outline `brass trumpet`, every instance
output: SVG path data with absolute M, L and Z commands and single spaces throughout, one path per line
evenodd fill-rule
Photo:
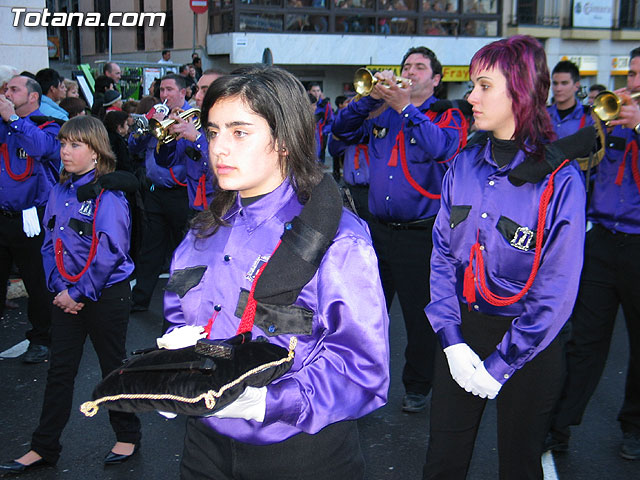
M 355 74 L 353 83 L 355 90 L 358 95 L 358 98 L 369 95 L 375 85 L 379 82 L 378 78 L 374 77 L 374 73 L 365 68 L 359 68 Z M 405 84 L 409 86 L 413 85 L 411 79 L 400 77 L 396 77 L 396 84 L 401 87 Z
M 151 118 L 148 124 L 149 131 L 160 143 L 167 144 L 175 140 L 176 139 L 176 135 L 169 132 L 169 127 L 177 121 L 171 118 L 160 121 Z M 201 125 L 200 118 L 201 109 L 195 108 L 191 108 L 187 110 L 181 111 L 178 115 L 183 121 L 195 116 L 194 124 L 195 128 L 199 129 Z
M 599 119 L 605 122 L 613 120 L 619 117 L 622 105 L 622 101 L 618 95 L 610 91 L 601 91 L 595 98 L 592 106 L 592 110 Z M 636 98 L 640 96 L 640 92 L 637 92 L 630 95 L 632 99 Z

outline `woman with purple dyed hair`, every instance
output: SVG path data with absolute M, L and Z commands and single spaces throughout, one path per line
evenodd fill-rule
M 423 479 L 465 479 L 486 400 L 496 399 L 500 479 L 543 479 L 540 457 L 552 407 L 561 390 L 563 364 L 562 347 L 557 337 L 571 312 L 576 297 L 583 257 L 585 189 L 579 172 L 553 144 L 554 133 L 545 105 L 551 80 L 544 51 L 538 41 L 529 36 L 516 36 L 486 45 L 473 56 L 470 67 L 473 90 L 469 97 L 478 132 L 473 142 L 455 158 L 443 181 L 441 207 L 434 226 L 431 265 L 431 300 L 425 311 L 443 349 L 437 353 L 431 408 L 430 439 Z

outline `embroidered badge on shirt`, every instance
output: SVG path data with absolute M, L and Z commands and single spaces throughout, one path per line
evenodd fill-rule
M 94 208 L 93 203 L 90 199 L 86 201 L 82 202 L 81 207 L 80 205 L 79 213 L 84 216 L 91 217 L 92 217 Z
M 25 150 L 21 147 L 20 147 L 16 149 L 16 154 L 19 159 L 23 159 L 23 160 L 27 158 L 27 154 Z
M 256 259 L 250 269 L 244 277 L 252 283 L 257 273 L 262 266 L 264 264 L 269 261 L 270 255 L 260 256 Z
M 387 134 L 388 130 L 384 127 L 380 127 L 376 125 L 374 125 L 372 130 L 373 134 L 376 138 L 380 139 L 384 138 Z
M 516 248 L 524 251 L 528 251 L 530 249 L 530 245 L 534 237 L 534 231 L 533 231 L 527 227 L 520 227 L 517 228 L 511 241 L 510 240 L 510 245 Z
M 417 143 L 416 139 L 412 137 L 410 140 L 410 144 L 413 145 L 417 144 Z

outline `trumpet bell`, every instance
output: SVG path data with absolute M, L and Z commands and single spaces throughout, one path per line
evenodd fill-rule
M 360 68 L 356 71 L 353 82 L 356 93 L 362 96 L 369 95 L 374 86 L 377 82 L 372 72 L 365 68 Z
M 621 100 L 617 95 L 609 91 L 601 92 L 595 97 L 592 108 L 596 116 L 601 120 L 606 122 L 614 119 L 619 116 L 621 107 Z
M 378 80 L 371 71 L 365 68 L 359 68 L 355 73 L 353 82 L 355 91 L 360 97 L 369 95 L 374 87 L 378 82 Z M 398 77 L 396 79 L 396 84 L 402 88 L 405 84 L 409 86 L 413 83 L 411 80 L 406 78 Z
M 619 117 L 622 105 L 622 101 L 618 95 L 610 91 L 602 91 L 595 97 L 592 108 L 595 115 L 601 120 L 605 122 L 611 121 Z M 636 98 L 640 96 L 640 92 L 637 92 L 630 95 L 632 99 Z
M 153 118 L 149 120 L 148 126 L 149 132 L 163 144 L 168 144 L 176 139 L 176 135 L 169 132 L 169 127 L 175 123 L 175 119 L 171 118 L 159 121 Z M 201 125 L 200 116 L 201 111 L 197 108 L 191 108 L 181 112 L 177 116 L 183 120 L 187 120 L 193 117 L 194 119 L 193 123 L 196 129 L 199 129 Z

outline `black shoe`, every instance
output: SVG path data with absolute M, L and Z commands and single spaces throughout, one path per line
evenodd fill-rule
M 554 436 L 551 432 L 546 435 L 543 447 L 543 453 L 548 451 L 559 452 L 565 452 L 569 450 L 568 438 L 561 438 Z
M 629 460 L 640 460 L 640 432 L 625 432 L 623 438 L 622 446 L 619 453 L 622 458 Z
M 130 313 L 133 313 L 144 312 L 148 311 L 148 306 L 146 306 L 138 304 L 132 304 L 130 311 Z
M 136 454 L 139 448 L 139 444 L 135 444 L 133 452 L 129 455 L 117 454 L 111 451 L 105 456 L 104 461 L 104 465 L 112 465 L 119 464 L 123 463 Z
M 23 464 L 18 462 L 14 460 L 10 462 L 4 464 L 0 464 L 0 476 L 11 475 L 9 474 L 17 475 L 21 474 L 27 471 L 32 470 L 43 467 L 49 466 L 53 466 L 54 464 L 46 461 L 46 460 L 42 458 L 28 465 Z
M 417 413 L 422 411 L 426 408 L 427 402 L 427 396 L 422 394 L 414 393 L 406 393 L 403 399 L 402 406 L 402 411 L 412 413 Z
M 48 361 L 49 357 L 49 347 L 42 345 L 30 343 L 28 348 L 26 352 L 23 357 L 23 363 L 34 364 L 43 362 Z

